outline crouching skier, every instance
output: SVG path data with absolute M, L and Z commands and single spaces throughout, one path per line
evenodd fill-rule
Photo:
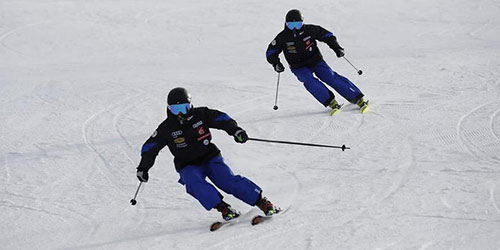
M 142 182 L 147 182 L 149 177 L 148 170 L 154 165 L 155 159 L 161 149 L 167 146 L 174 157 L 175 167 L 180 176 L 179 182 L 185 186 L 187 192 L 200 202 L 203 207 L 208 211 L 214 208 L 221 212 L 223 219 L 227 221 L 238 217 L 239 213 L 223 200 L 223 196 L 213 185 L 206 181 L 207 176 L 220 190 L 232 195 L 251 206 L 258 206 L 267 216 L 276 213 L 276 209 L 272 203 L 262 195 L 262 189 L 249 179 L 239 175 L 234 175 L 232 171 L 224 161 L 220 151 L 215 144 L 211 143 L 211 134 L 209 128 L 214 128 L 223 130 L 234 137 L 235 141 L 239 143 L 245 143 L 248 139 L 247 132 L 238 126 L 237 122 L 225 113 L 205 107 L 193 107 L 190 94 L 183 88 L 174 88 L 169 93 L 167 99 L 167 118 L 158 127 L 147 141 L 143 144 L 140 163 L 137 169 L 137 177 Z
M 273 67 L 276 72 L 280 73 L 284 71 L 286 67 L 280 62 L 279 53 L 283 52 L 291 70 L 297 78 L 314 97 L 323 105 L 331 108 L 330 115 L 334 115 L 340 111 L 341 106 L 337 101 L 334 94 L 326 87 L 324 83 L 336 90 L 342 96 L 350 102 L 359 106 L 361 113 L 367 112 L 368 108 L 368 102 L 363 99 L 364 94 L 361 91 L 355 84 L 345 77 L 332 70 L 329 65 L 325 62 L 317 45 L 317 41 L 326 42 L 339 58 L 344 56 L 344 50 L 339 44 L 336 37 L 333 33 L 319 26 L 310 24 L 304 24 L 302 13 L 296 9 L 292 9 L 287 14 L 285 18 L 285 27 L 268 46 L 266 53 L 267 60 Z

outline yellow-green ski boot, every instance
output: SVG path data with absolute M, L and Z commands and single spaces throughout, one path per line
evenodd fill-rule
M 363 114 L 369 111 L 369 104 L 368 106 L 369 101 L 367 99 L 366 101 L 362 98 L 360 98 L 357 103 L 357 104 L 360 108 L 360 112 Z
M 328 106 L 329 107 L 332 109 L 329 111 L 329 115 L 332 116 L 333 116 L 340 112 L 342 107 L 342 105 L 338 104 L 338 102 L 334 99 L 333 99 Z

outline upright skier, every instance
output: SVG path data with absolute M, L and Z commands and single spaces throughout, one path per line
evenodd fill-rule
M 368 108 L 368 102 L 363 99 L 363 94 L 357 86 L 345 77 L 340 75 L 331 69 L 329 65 L 324 61 L 317 45 L 317 40 L 326 43 L 335 52 L 337 57 L 339 58 L 344 56 L 344 50 L 339 44 L 333 33 L 317 25 L 307 24 L 303 24 L 303 16 L 300 11 L 296 9 L 292 9 L 287 14 L 284 28 L 269 45 L 266 52 L 267 61 L 272 64 L 275 71 L 279 73 L 283 72 L 285 69 L 279 58 L 279 54 L 283 52 L 291 70 L 310 93 L 323 105 L 331 108 L 330 114 L 333 115 L 340 111 L 341 107 L 335 99 L 334 95 L 323 83 L 325 83 L 334 89 L 348 101 L 359 106 L 362 113 L 366 112 Z
M 180 176 L 179 182 L 185 186 L 187 192 L 200 202 L 206 210 L 217 209 L 225 220 L 230 220 L 239 216 L 238 212 L 233 209 L 230 205 L 223 201 L 223 196 L 213 185 L 206 181 L 206 176 L 221 190 L 236 197 L 251 206 L 257 206 L 267 215 L 275 214 L 276 210 L 272 203 L 262 196 L 262 189 L 252 181 L 239 175 L 235 175 L 224 161 L 220 151 L 215 144 L 211 143 L 212 136 L 209 127 L 223 130 L 234 137 L 235 141 L 239 143 L 245 143 L 248 139 L 247 132 L 238 126 L 237 122 L 225 113 L 205 107 L 193 107 L 190 94 L 183 88 L 174 88 L 169 93 L 167 99 L 167 118 L 158 127 L 147 141 L 143 144 L 141 154 L 142 158 L 137 169 L 137 177 L 142 182 L 147 182 L 149 178 L 148 171 L 154 164 L 156 157 L 161 149 L 167 146 L 174 157 L 175 167 Z

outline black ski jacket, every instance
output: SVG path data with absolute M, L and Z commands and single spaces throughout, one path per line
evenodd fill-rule
M 274 66 L 276 64 L 280 62 L 279 55 L 283 50 L 286 60 L 292 69 L 303 67 L 312 67 L 322 60 L 323 58 L 317 45 L 317 41 L 325 42 L 329 47 L 335 51 L 342 49 L 338 43 L 336 37 L 329 31 L 320 26 L 308 24 L 304 24 L 300 30 L 291 30 L 285 27 L 283 31 L 281 31 L 269 45 L 266 52 L 267 61 Z
M 241 129 L 234 120 L 225 113 L 205 107 L 198 107 L 193 109 L 191 114 L 184 121 L 182 125 L 175 116 L 168 112 L 167 119 L 162 122 L 147 141 L 143 144 L 141 152 L 141 160 L 137 169 L 145 171 L 149 170 L 154 164 L 156 157 L 161 149 L 167 146 L 174 157 L 174 162 L 176 170 L 178 171 L 187 165 L 192 164 L 197 165 L 202 164 L 214 157 L 220 155 L 220 151 L 215 144 L 211 143 L 212 138 L 209 128 L 214 128 L 224 130 L 230 135 L 234 135 L 235 132 Z

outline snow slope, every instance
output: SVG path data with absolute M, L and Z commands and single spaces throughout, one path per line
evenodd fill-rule
M 317 1 L 252 1 L 242 0 L 192 1 L 147 1 L 0 0 L 0 249 L 422 249 L 500 249 L 500 4 L 499 0 Z M 141 145 L 165 117 L 165 95 L 175 86 L 184 86 L 192 92 L 195 105 L 217 108 L 228 112 L 252 137 L 351 146 L 349 151 L 253 142 L 239 145 L 223 132 L 216 131 L 214 140 L 235 172 L 253 179 L 277 205 L 288 209 L 285 214 L 257 227 L 242 223 L 217 232 L 208 232 L 209 223 L 219 219 L 219 213 L 206 211 L 178 185 L 170 153 L 165 149 L 150 172 L 150 180 L 139 193 L 137 206 L 129 205 L 138 184 L 135 174 Z M 371 101 L 371 112 L 362 116 L 348 103 L 342 113 L 333 118 L 305 91 L 288 69 L 281 77 L 278 111 L 272 111 L 277 75 L 265 60 L 265 47 L 283 27 L 284 14 L 291 8 L 302 9 L 307 22 L 319 24 L 333 31 L 346 50 L 346 56 L 366 73 L 360 76 L 343 60 L 337 59 L 325 44 L 320 45 L 326 60 L 335 70 L 353 80 Z M 259 212 L 229 196 L 229 203 L 249 216 Z

